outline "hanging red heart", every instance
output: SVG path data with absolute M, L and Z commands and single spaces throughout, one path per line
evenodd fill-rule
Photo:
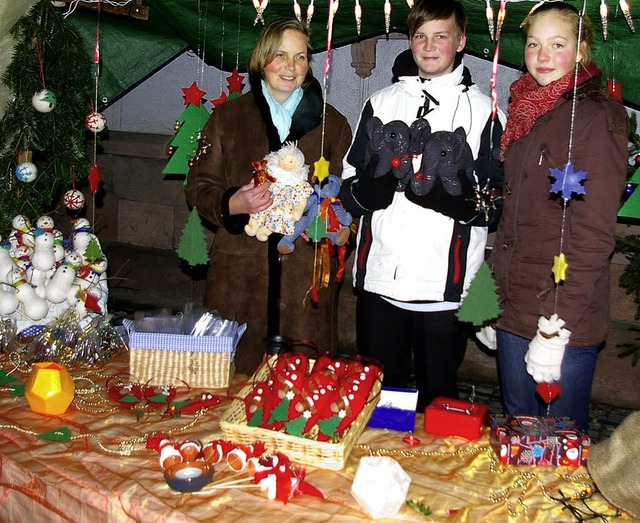
M 542 382 L 537 384 L 536 391 L 545 402 L 545 403 L 550 404 L 554 399 L 560 395 L 561 389 L 560 385 L 554 382 L 550 384 Z

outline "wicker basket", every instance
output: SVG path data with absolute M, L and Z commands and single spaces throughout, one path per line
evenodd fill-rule
M 179 334 L 137 332 L 132 330 L 132 321 L 128 324 L 129 332 L 129 349 L 130 375 L 142 383 L 148 383 L 152 385 L 175 385 L 187 383 L 192 388 L 228 388 L 235 371 L 233 360 L 236 346 L 247 325 L 240 326 L 238 333 L 234 338 L 226 336 L 194 336 Z
M 340 442 L 336 443 L 325 442 L 294 436 L 264 428 L 247 426 L 245 403 L 240 399 L 234 400 L 222 416 L 220 423 L 225 439 L 241 444 L 249 444 L 257 442 L 263 442 L 269 452 L 279 451 L 287 455 L 290 459 L 299 463 L 325 469 L 338 470 L 344 468 L 347 459 L 356 442 L 362 433 L 378 402 L 382 380 L 382 375 L 374 384 L 368 398 L 366 405 L 356 419 L 345 432 Z M 254 383 L 266 379 L 273 364 L 275 356 L 261 365 L 246 386 L 242 388 L 238 396 L 243 398 L 250 393 L 253 388 Z M 314 363 L 311 359 L 310 366 Z
M 187 383 L 191 388 L 227 388 L 235 371 L 231 353 L 181 352 L 169 350 L 130 348 L 130 374 L 140 382 L 152 385 L 175 385 Z

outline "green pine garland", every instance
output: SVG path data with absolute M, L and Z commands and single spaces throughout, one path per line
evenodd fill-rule
M 11 219 L 19 213 L 34 219 L 52 210 L 61 193 L 71 188 L 71 181 L 84 179 L 88 174 L 89 167 L 85 147 L 87 132 L 84 125 L 85 118 L 91 111 L 91 99 L 95 84 L 90 57 L 81 38 L 56 9 L 50 0 L 41 0 L 15 24 L 11 31 L 16 43 L 12 59 L 1 79 L 13 95 L 0 122 L 0 233 L 4 237 L 11 227 Z M 18 153 L 30 150 L 39 172 L 37 179 L 31 183 L 21 183 L 14 175 Z M 50 113 L 40 113 L 33 108 L 31 101 L 33 95 L 43 89 L 43 75 L 46 88 L 56 94 L 57 106 Z

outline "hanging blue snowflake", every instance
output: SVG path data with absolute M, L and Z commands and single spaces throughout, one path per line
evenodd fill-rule
M 572 193 L 579 194 L 586 194 L 583 184 L 589 171 L 574 171 L 574 167 L 571 162 L 567 162 L 563 169 L 550 168 L 551 177 L 555 180 L 551 187 L 550 192 L 553 193 L 559 193 L 564 200 L 567 201 L 571 198 Z

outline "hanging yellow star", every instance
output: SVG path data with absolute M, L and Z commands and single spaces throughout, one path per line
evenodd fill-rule
M 314 175 L 321 183 L 329 174 L 329 168 L 330 162 L 326 160 L 322 155 L 318 161 L 314 162 Z
M 554 256 L 554 262 L 552 270 L 554 274 L 554 280 L 556 284 L 566 279 L 566 274 L 568 267 L 565 257 L 564 253 L 560 253 L 558 256 Z

